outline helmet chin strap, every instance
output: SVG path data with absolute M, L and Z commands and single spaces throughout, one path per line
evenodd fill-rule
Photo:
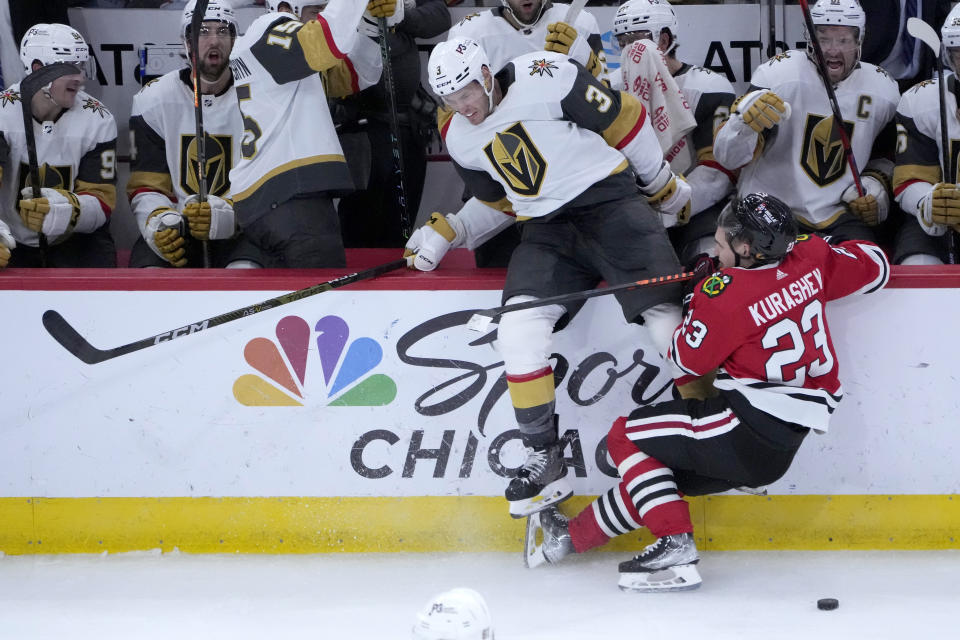
M 537 24 L 550 4 L 549 0 L 542 0 L 538 11 L 531 21 L 528 23 L 522 21 L 513 9 L 508 3 L 504 3 L 504 12 L 509 13 L 511 18 L 518 26 L 525 27 L 530 27 Z

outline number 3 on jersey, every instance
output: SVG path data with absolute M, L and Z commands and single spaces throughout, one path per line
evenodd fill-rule
M 251 117 L 243 112 L 241 107 L 241 114 L 243 115 L 244 135 L 241 144 L 241 154 L 244 159 L 251 159 L 257 154 L 257 141 L 262 136 L 262 131 L 258 123 Z M 251 92 L 249 84 L 236 86 L 236 93 L 238 98 L 238 102 L 242 105 L 243 101 L 251 99 Z
M 793 319 L 785 318 L 770 327 L 763 336 L 762 344 L 765 349 L 773 349 L 779 346 L 784 338 L 790 338 L 784 342 L 784 347 L 774 352 L 767 361 L 765 367 L 767 379 L 772 382 L 785 382 L 803 386 L 806 376 L 817 377 L 827 374 L 833 369 L 835 361 L 828 344 L 824 323 L 822 302 L 814 299 L 804 307 L 799 326 Z M 816 354 L 822 353 L 823 359 L 817 358 L 807 364 L 803 364 L 806 352 L 804 334 L 812 334 Z M 797 373 L 791 378 L 787 377 L 792 368 Z

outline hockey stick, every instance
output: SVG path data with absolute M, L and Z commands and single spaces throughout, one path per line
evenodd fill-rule
M 118 347 L 102 350 L 93 346 L 84 338 L 55 310 L 46 310 L 42 317 L 42 323 L 50 335 L 69 352 L 87 364 L 95 364 L 220 325 L 312 296 L 324 292 L 364 280 L 373 278 L 408 265 L 408 258 L 397 260 L 266 300 L 249 306 L 193 323 Z
M 197 153 L 197 174 L 199 203 L 207 202 L 205 137 L 200 86 L 199 51 L 199 32 L 210 0 L 197 0 L 191 20 L 191 58 L 193 69 L 194 106 L 195 116 L 195 137 Z M 202 240 L 202 256 L 204 268 L 211 268 L 208 240 Z
M 807 0 L 798 0 L 801 6 L 811 45 L 814 51 L 819 73 L 830 102 L 834 120 L 834 126 L 841 140 L 842 146 L 852 173 L 855 186 L 860 197 L 865 194 L 861 181 L 860 174 L 853 153 L 852 147 L 843 124 L 842 116 L 833 87 L 830 82 L 829 75 L 822 49 L 816 35 L 816 29 L 810 11 Z
M 951 156 L 946 106 L 946 87 L 944 78 L 941 45 L 941 41 L 936 32 L 929 24 L 916 17 L 910 17 L 907 21 L 907 30 L 910 35 L 923 42 L 934 51 L 939 89 L 939 109 L 942 158 L 942 169 L 945 182 L 955 182 L 956 178 Z M 957 245 L 956 232 L 949 228 L 947 237 L 948 245 L 948 263 L 957 264 Z
M 516 311 L 556 304 L 561 304 L 580 301 L 595 297 L 633 290 L 638 288 L 686 281 L 694 277 L 694 272 L 683 272 L 675 274 L 645 279 L 604 288 L 594 289 L 532 300 L 526 302 L 511 304 L 489 309 L 476 311 L 468 321 L 467 328 L 476 331 L 483 331 L 500 316 L 506 313 Z
M 404 177 L 405 172 L 397 110 L 397 100 L 388 37 L 389 28 L 385 17 L 378 18 L 379 40 L 383 70 L 382 70 L 388 103 L 390 131 L 394 173 L 396 182 L 396 196 L 401 212 L 401 232 L 404 238 L 409 238 L 412 225 L 408 208 L 407 194 Z
M 59 62 L 44 66 L 31 73 L 22 80 L 20 86 L 21 102 L 30 178 L 33 198 L 37 199 L 42 197 L 40 176 L 34 128 L 33 124 L 32 101 L 36 93 L 60 77 L 82 73 L 80 69 L 72 64 Z M 41 267 L 47 267 L 47 239 L 41 230 L 38 234 L 38 246 Z
M 587 0 L 573 0 L 568 8 L 564 18 L 564 22 L 569 25 L 572 26 L 577 17 L 587 3 Z

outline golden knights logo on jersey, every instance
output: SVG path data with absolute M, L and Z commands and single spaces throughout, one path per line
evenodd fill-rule
M 503 132 L 498 132 L 493 141 L 484 147 L 484 152 L 497 172 L 517 194 L 527 196 L 538 196 L 546 172 L 547 164 L 522 124 L 518 122 Z
M 69 191 L 73 191 L 73 167 L 69 165 L 53 166 L 42 164 L 38 168 L 40 187 L 59 189 Z M 30 175 L 29 167 L 26 163 L 21 163 L 19 169 L 19 178 L 18 195 L 26 187 L 32 186 Z
M 808 114 L 805 125 L 800 162 L 802 168 L 815 184 L 824 187 L 838 180 L 846 171 L 846 159 L 842 143 L 834 125 L 834 117 Z M 843 126 L 849 139 L 853 138 L 854 122 L 844 121 Z
M 229 173 L 232 167 L 232 135 L 215 135 L 207 133 L 205 137 L 205 173 L 207 192 L 212 195 L 221 196 L 228 193 L 230 188 Z M 199 193 L 198 172 L 198 155 L 195 135 L 182 134 L 180 142 L 180 186 L 187 194 L 195 194 Z

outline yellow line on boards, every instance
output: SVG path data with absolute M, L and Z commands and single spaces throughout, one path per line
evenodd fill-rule
M 0 551 L 7 554 L 123 552 L 156 549 L 201 553 L 433 552 L 445 551 L 521 551 L 525 521 L 509 518 L 505 501 L 498 496 L 312 498 L 308 497 L 214 498 L 0 498 Z M 750 496 L 724 495 L 689 499 L 698 546 L 701 550 L 960 549 L 960 498 L 949 495 Z M 635 552 L 651 541 L 648 531 L 616 538 L 604 549 Z M 573 516 L 589 503 L 592 497 L 576 496 L 563 504 L 562 511 Z

